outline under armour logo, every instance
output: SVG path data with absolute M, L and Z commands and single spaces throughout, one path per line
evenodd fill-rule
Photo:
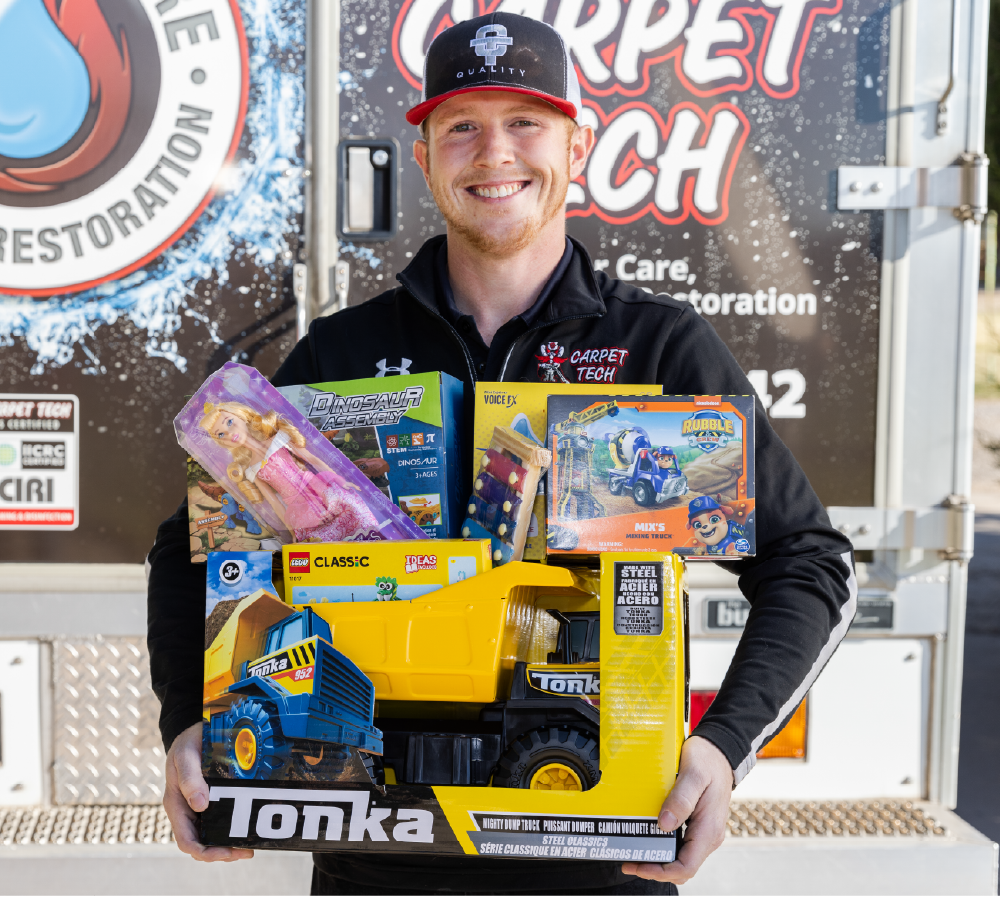
M 376 363 L 378 371 L 375 377 L 384 377 L 388 374 L 392 374 L 405 375 L 410 373 L 409 367 L 412 362 L 409 358 L 401 358 L 401 366 L 388 366 L 386 357 Z
M 497 57 L 505 54 L 507 46 L 512 45 L 513 41 L 507 34 L 506 28 L 501 25 L 488 25 L 477 29 L 476 38 L 470 41 L 470 47 L 474 47 L 477 55 L 485 57 L 487 66 L 495 66 Z

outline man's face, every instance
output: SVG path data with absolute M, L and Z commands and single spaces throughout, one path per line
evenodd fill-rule
M 728 535 L 728 520 L 722 512 L 713 510 L 699 515 L 692 519 L 689 524 L 698 540 L 708 545 L 717 545 Z
M 589 128 L 578 128 L 562 113 L 542 100 L 520 94 L 500 91 L 478 91 L 452 97 L 432 112 L 424 129 L 428 139 L 415 142 L 414 155 L 451 232 L 467 239 L 476 249 L 504 258 L 531 244 L 545 226 L 563 214 L 568 183 L 581 173 L 595 138 Z

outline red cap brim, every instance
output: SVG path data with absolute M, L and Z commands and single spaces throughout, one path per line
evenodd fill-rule
M 457 89 L 435 97 L 419 104 L 408 111 L 405 116 L 406 120 L 412 125 L 418 125 L 425 120 L 434 109 L 449 99 L 460 94 L 485 91 L 497 91 L 517 93 L 538 98 L 548 103 L 575 121 L 579 112 L 574 103 L 537 91 L 523 88 L 497 85 L 483 85 Z

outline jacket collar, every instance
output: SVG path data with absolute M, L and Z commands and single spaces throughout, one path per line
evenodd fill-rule
M 568 319 L 586 316 L 603 315 L 606 311 L 590 258 L 582 244 L 570 237 L 574 251 L 569 267 L 560 282 L 555 287 L 536 321 L 536 326 L 552 324 Z M 446 236 L 440 235 L 426 241 L 406 268 L 397 274 L 397 279 L 410 295 L 435 314 L 441 315 L 437 294 L 435 263 L 438 250 L 446 240 Z

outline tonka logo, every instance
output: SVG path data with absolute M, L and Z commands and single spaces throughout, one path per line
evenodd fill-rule
M 369 807 L 370 793 L 365 790 L 337 790 L 254 788 L 234 786 L 211 786 L 209 797 L 210 804 L 223 801 L 233 801 L 228 837 L 242 839 L 250 836 L 251 826 L 258 837 L 266 839 L 311 842 L 317 841 L 380 842 L 413 842 L 430 844 L 434 842 L 434 814 L 428 810 L 405 808 Z
M 595 697 L 600 696 L 600 677 L 591 672 L 580 672 L 562 671 L 554 673 L 529 670 L 529 682 L 535 688 L 549 693 Z
M 267 659 L 256 664 L 248 665 L 247 670 L 247 677 L 259 676 L 264 677 L 272 676 L 289 668 L 289 659 L 286 653 L 278 656 Z
M 505 54 L 507 47 L 513 45 L 513 39 L 507 36 L 506 28 L 501 25 L 489 25 L 477 29 L 476 38 L 470 41 L 470 47 L 475 48 L 476 54 L 485 58 L 486 65 L 495 67 L 497 58 Z

